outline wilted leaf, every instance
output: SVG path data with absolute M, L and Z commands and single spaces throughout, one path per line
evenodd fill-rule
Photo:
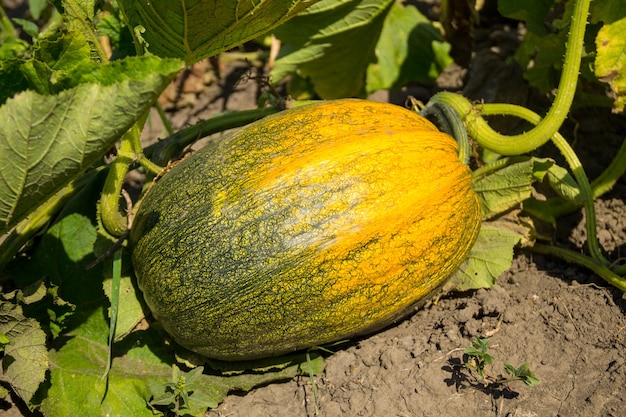
M 470 251 L 468 258 L 454 274 L 446 284 L 445 289 L 451 291 L 466 291 L 471 289 L 488 288 L 492 287 L 500 275 L 510 268 L 513 256 L 513 249 L 520 241 L 522 236 L 513 231 L 495 227 L 484 223 L 480 231 L 476 242 Z
M 15 392 L 28 404 L 41 383 L 44 381 L 48 363 L 47 349 L 45 344 L 46 336 L 38 321 L 23 315 L 22 307 L 11 301 L 1 300 L 0 305 L 0 333 L 4 334 L 9 342 L 4 348 L 4 355 L 1 360 L 2 370 L 1 379 L 9 383 Z
M 0 109 L 0 120 L 6 121 L 0 125 L 0 234 L 13 226 L 61 188 L 104 155 L 121 135 L 131 126 L 156 98 L 158 94 L 175 74 L 181 69 L 182 63 L 176 60 L 163 61 L 153 57 L 132 58 L 103 67 L 99 73 L 106 84 L 82 84 L 53 96 L 43 96 L 28 90 L 8 100 Z M 94 74 L 80 74 L 81 80 L 97 82 Z
M 291 73 L 297 72 L 301 76 L 311 78 L 315 91 L 322 99 L 361 96 L 365 94 L 365 76 L 368 65 L 375 60 L 374 51 L 387 13 L 394 0 L 322 0 L 285 24 L 276 29 L 275 34 L 283 43 L 280 53 L 271 74 L 273 82 L 278 82 Z
M 444 42 L 440 32 L 413 6 L 394 3 L 391 8 L 385 20 L 375 51 L 377 62 L 368 67 L 366 88 L 368 93 L 382 89 L 397 89 L 412 81 L 425 83 L 433 81 L 452 60 L 448 54 L 450 45 Z
M 595 61 L 595 74 L 600 80 L 609 84 L 615 101 L 613 107 L 614 111 L 619 112 L 623 112 L 626 104 L 626 17 L 624 17 L 610 24 L 605 24 L 598 33 L 596 40 L 597 55 Z
M 241 44 L 267 32 L 296 15 L 310 5 L 314 4 L 316 0 L 243 0 L 229 1 L 199 0 L 192 2 L 184 2 L 165 0 L 137 1 L 132 0 L 120 0 L 118 2 L 132 28 L 140 26 L 143 30 L 141 35 L 148 45 L 148 51 L 162 57 L 178 57 L 190 64 Z

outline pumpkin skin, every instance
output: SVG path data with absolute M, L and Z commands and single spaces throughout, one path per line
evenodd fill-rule
M 246 360 L 277 355 L 378 330 L 409 314 L 464 261 L 479 231 L 481 216 L 477 197 L 472 189 L 470 170 L 459 161 L 457 143 L 419 115 L 395 105 L 348 99 L 301 106 L 263 119 L 210 144 L 178 164 L 153 185 L 137 211 L 130 236 L 133 264 L 138 284 L 152 313 L 180 345 L 207 357 L 225 360 Z

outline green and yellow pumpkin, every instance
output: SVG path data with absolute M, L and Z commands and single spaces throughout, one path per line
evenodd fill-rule
M 180 345 L 208 357 L 225 360 L 242 360 L 277 355 L 371 332 L 393 323 L 415 309 L 463 263 L 478 233 L 481 218 L 478 199 L 471 187 L 470 169 L 459 161 L 457 144 L 451 137 L 438 131 L 427 119 L 398 106 L 359 100 L 340 100 L 302 106 L 262 119 L 204 147 L 174 167 L 150 189 L 137 211 L 130 237 L 133 264 L 139 286 L 153 314 Z

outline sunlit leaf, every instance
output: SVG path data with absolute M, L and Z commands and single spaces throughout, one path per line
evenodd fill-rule
M 163 394 L 165 385 L 171 382 L 173 359 L 171 348 L 166 345 L 162 336 L 152 330 L 137 332 L 125 339 L 123 343 L 114 345 L 115 356 L 109 374 L 108 389 L 102 376 L 106 367 L 108 327 L 103 312 L 100 308 L 95 311 L 77 328 L 63 340 L 61 346 L 50 352 L 51 372 L 51 386 L 42 405 L 42 411 L 48 416 L 85 415 L 114 415 L 151 416 L 152 412 L 147 405 L 151 398 Z M 305 360 L 304 355 L 300 355 L 288 366 L 264 372 L 246 372 L 226 377 L 217 372 L 199 374 L 194 377 L 194 393 L 188 397 L 194 415 L 201 416 L 207 406 L 216 407 L 231 390 L 246 391 L 262 384 L 280 380 L 288 380 L 301 373 L 300 366 Z M 323 368 L 323 358 L 315 357 L 313 371 L 318 374 Z
M 482 213 L 484 218 L 489 218 L 501 213 L 525 200 L 531 196 L 533 182 L 541 180 L 552 164 L 551 160 L 526 157 L 511 157 L 504 167 L 474 179 L 473 188 L 478 194 L 481 205 Z
M 277 82 L 294 72 L 302 77 L 310 79 L 317 94 L 324 99 L 360 96 L 365 95 L 365 77 L 368 65 L 375 60 L 374 52 L 386 15 L 394 1 L 390 0 L 322 0 L 285 24 L 276 29 L 275 34 L 283 43 L 279 56 L 271 73 L 272 81 Z
M 0 120 L 6 121 L 0 124 L 0 233 L 5 231 L 27 215 L 44 201 L 104 155 L 121 135 L 131 126 L 156 98 L 158 94 L 175 74 L 180 70 L 182 64 L 178 60 L 163 61 L 153 57 L 132 58 L 106 66 L 94 74 L 79 74 L 80 80 L 95 82 L 85 84 L 63 91 L 57 95 L 43 96 L 28 90 L 8 100 L 0 109 Z M 104 85 L 95 83 L 98 73 Z
M 133 0 L 121 0 L 117 2 L 123 10 L 132 28 L 141 27 L 143 39 L 148 43 L 147 47 L 150 52 L 162 57 L 178 57 L 190 64 L 241 44 L 267 32 L 284 22 L 315 2 L 317 0 L 238 0 L 228 1 L 200 0 L 184 2 L 165 0 L 137 1 Z
M 432 25 L 430 21 L 413 6 L 394 3 L 386 18 L 375 50 L 376 62 L 369 66 L 367 72 L 367 93 L 382 89 L 397 89 L 412 81 L 425 83 L 433 81 L 452 60 L 448 54 L 449 46 L 443 39 L 439 31 Z
M 513 256 L 513 249 L 520 241 L 523 236 L 513 231 L 504 229 L 485 224 L 482 225 L 476 242 L 470 251 L 467 259 L 445 285 L 446 290 L 457 291 L 466 291 L 471 289 L 488 288 L 492 287 L 500 275 L 510 268 Z
M 622 17 L 621 19 L 609 24 L 604 24 L 597 35 L 596 42 L 597 53 L 595 61 L 595 75 L 602 81 L 607 83 L 610 87 L 615 100 L 613 105 L 614 111 L 623 112 L 626 102 L 626 17 Z
M 115 331 L 115 340 L 117 341 L 122 339 L 130 333 L 145 317 L 141 302 L 132 281 L 131 276 L 122 276 L 120 283 L 118 314 Z M 111 279 L 104 280 L 104 291 L 107 297 L 111 300 Z

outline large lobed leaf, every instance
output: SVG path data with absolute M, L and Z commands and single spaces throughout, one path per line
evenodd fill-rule
M 81 325 L 61 340 L 56 349 L 49 352 L 50 368 L 50 387 L 40 409 L 48 416 L 82 415 L 87 416 L 105 415 L 126 416 L 154 416 L 148 404 L 163 393 L 163 389 L 171 380 L 172 366 L 175 362 L 171 347 L 166 345 L 163 335 L 153 330 L 147 330 L 134 333 L 121 343 L 114 346 L 115 355 L 109 373 L 104 377 L 107 365 L 108 351 L 107 340 L 108 326 L 101 308 L 93 312 Z M 285 358 L 284 362 L 276 361 L 276 366 L 256 372 L 236 372 L 231 375 L 217 371 L 205 372 L 196 376 L 193 392 L 189 395 L 189 415 L 202 416 L 207 408 L 215 408 L 231 390 L 248 391 L 257 386 L 280 380 L 288 380 L 302 373 L 305 360 L 304 354 Z M 314 355 L 312 373 L 317 374 L 323 371 L 324 364 L 323 357 Z
M 513 256 L 513 249 L 522 240 L 522 235 L 515 231 L 484 224 L 481 228 L 477 239 L 466 260 L 445 285 L 445 289 L 449 291 L 464 291 L 475 289 L 492 287 L 500 275 L 510 268 Z
M 271 75 L 274 82 L 278 82 L 291 73 L 297 72 L 300 76 L 310 78 L 318 95 L 324 99 L 360 96 L 365 94 L 365 75 L 368 65 L 375 60 L 374 52 L 386 16 L 394 0 L 322 0 L 275 31 L 276 36 L 282 41 L 283 45 Z
M 316 2 L 318 0 L 232 0 L 228 1 L 210 0 L 194 0 L 185 2 L 166 0 L 139 1 L 133 0 L 118 1 L 132 28 L 141 28 L 141 35 L 146 42 L 149 52 L 162 57 L 178 57 L 190 64 L 241 44 L 267 32 Z
M 413 81 L 425 83 L 433 82 L 446 66 L 453 62 L 448 53 L 451 45 L 444 42 L 440 31 L 434 27 L 430 21 L 413 6 L 394 3 L 391 8 L 386 18 L 375 50 L 376 62 L 368 66 L 366 88 L 368 93 L 383 89 L 398 89 Z
M 565 201 L 580 203 L 580 189 L 567 170 L 557 165 L 550 159 L 525 156 L 508 157 L 492 164 L 495 169 L 484 169 L 474 174 L 473 188 L 478 195 L 481 205 L 483 219 L 490 219 L 483 222 L 478 237 L 465 262 L 452 276 L 444 288 L 449 291 L 463 291 L 493 286 L 497 278 L 510 267 L 515 245 L 531 245 L 536 233 L 533 222 L 530 218 L 522 217 L 521 210 L 537 215 L 537 206 L 546 214 L 535 217 L 549 219 L 550 208 L 538 203 L 548 203 L 544 201 L 538 201 L 532 196 L 534 185 L 542 182 Z
M 179 60 L 161 60 L 154 57 L 130 58 L 100 67 L 93 71 L 86 71 L 79 75 L 77 85 L 54 95 L 41 95 L 32 91 L 23 92 L 8 100 L 0 109 L 0 167 L 0 233 L 4 232 L 26 216 L 48 198 L 103 156 L 120 136 L 134 124 L 156 98 L 158 94 L 175 74 L 183 67 Z

